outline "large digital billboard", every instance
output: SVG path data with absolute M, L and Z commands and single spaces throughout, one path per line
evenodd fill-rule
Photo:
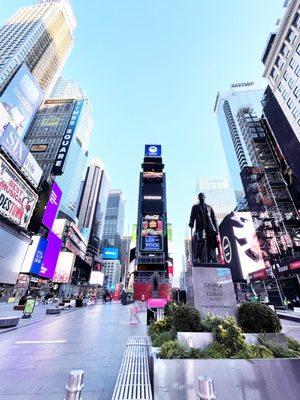
M 64 252 L 60 251 L 55 270 L 54 279 L 53 277 L 53 282 L 66 284 L 69 283 L 70 276 L 74 265 L 76 256 L 73 253 L 64 251 Z
M 145 145 L 145 157 L 161 157 L 161 145 Z
M 53 182 L 49 199 L 45 210 L 43 215 L 42 222 L 47 228 L 52 229 L 52 227 L 58 211 L 62 195 L 62 192 L 60 188 L 56 182 Z
M 7 124 L 11 125 L 20 138 L 23 137 L 34 115 L 42 101 L 44 94 L 37 81 L 32 75 L 26 65 L 22 65 L 17 72 L 5 90 L 0 99 L 0 136 L 1 132 L 5 131 Z
M 42 266 L 38 274 L 41 277 L 52 279 L 54 275 L 57 262 L 62 243 L 61 239 L 56 236 L 52 231 L 49 231 L 47 238 L 47 242 L 48 242 L 46 250 L 44 256 Z
M 229 266 L 231 270 L 233 278 L 235 281 L 247 278 L 248 274 L 254 271 L 264 268 L 265 264 L 262 255 L 250 212 L 233 212 L 226 216 L 220 225 L 220 233 L 224 258 L 225 264 Z
M 103 259 L 111 259 L 115 260 L 118 259 L 119 253 L 119 252 L 118 248 L 103 248 Z
M 0 156 L 0 215 L 8 219 L 19 226 L 26 229 L 30 221 L 38 196 L 23 180 L 13 168 L 6 162 L 2 156 Z
M 162 216 L 158 215 L 146 215 L 142 217 L 141 224 L 141 240 L 140 249 L 141 251 L 152 252 L 163 251 L 163 234 L 164 224 Z
M 32 274 L 36 274 L 37 275 L 40 273 L 45 255 L 48 243 L 46 238 L 40 237 L 37 243 L 36 249 L 31 264 L 29 272 Z

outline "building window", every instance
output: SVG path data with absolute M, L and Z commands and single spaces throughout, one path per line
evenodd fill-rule
M 294 91 L 293 92 L 296 98 L 299 98 L 300 94 L 300 88 L 299 87 L 295 87 Z
M 294 104 L 291 98 L 289 98 L 287 102 L 287 105 L 290 110 L 294 105 Z
M 289 77 L 289 75 L 287 71 L 285 71 L 283 77 L 284 80 L 287 81 Z
M 291 77 L 288 82 L 288 85 L 291 89 L 294 84 L 294 81 Z
M 293 58 L 292 58 L 289 63 L 290 66 L 293 70 L 294 68 L 297 63 L 295 59 Z
M 297 36 L 295 32 L 291 29 L 290 29 L 287 36 L 287 41 L 292 44 L 295 42 Z
M 300 44 L 299 44 L 296 50 L 297 54 L 300 55 Z
M 271 77 L 272 77 L 274 81 L 276 81 L 278 77 L 278 73 L 276 72 L 275 68 L 273 68 L 271 73 Z
M 294 107 L 292 111 L 292 114 L 296 119 L 299 115 L 299 111 L 297 107 Z
M 288 57 L 288 56 L 290 52 L 289 48 L 288 47 L 286 44 L 283 44 L 283 45 L 280 52 L 284 57 Z
M 275 64 L 280 70 L 282 69 L 285 63 L 283 59 L 279 56 L 278 56 Z
M 281 83 L 279 83 L 278 88 L 279 92 L 282 92 L 283 88 L 283 84 Z
M 282 95 L 282 97 L 286 100 L 287 99 L 287 95 L 288 95 L 286 90 L 283 90 Z
M 294 72 L 297 77 L 299 77 L 300 75 L 300 67 L 298 64 L 297 67 L 296 67 Z
M 293 24 L 295 27 L 299 29 L 300 25 L 300 15 L 297 13 L 294 19 Z

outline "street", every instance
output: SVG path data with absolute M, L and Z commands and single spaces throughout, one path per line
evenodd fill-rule
M 129 335 L 141 335 L 146 334 L 145 313 L 140 313 L 141 325 L 129 325 L 130 306 L 123 306 L 118 303 L 89 306 L 58 316 L 48 316 L 39 322 L 10 331 L 0 335 L 1 346 L 0 351 L 0 400 L 12 399 L 17 400 L 63 400 L 69 372 L 75 369 L 83 369 L 85 374 L 83 396 L 84 400 L 110 400 L 119 369 L 125 344 Z

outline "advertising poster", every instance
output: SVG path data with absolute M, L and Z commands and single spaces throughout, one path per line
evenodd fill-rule
M 24 135 L 30 123 L 32 118 L 40 105 L 42 101 L 44 94 L 37 81 L 32 75 L 26 65 L 22 65 L 14 77 L 5 90 L 0 99 L 1 106 L 0 109 L 0 123 L 1 121 L 0 132 L 4 129 L 8 121 L 21 139 Z M 3 107 L 6 112 L 6 115 L 3 111 Z M 9 119 L 7 122 L 7 114 Z
M 47 205 L 43 215 L 42 222 L 43 225 L 50 229 L 52 229 L 52 227 L 58 211 L 62 195 L 62 192 L 60 188 L 56 182 L 53 182 L 49 199 L 47 203 Z
M 14 128 L 9 124 L 8 124 L 2 134 L 0 140 L 0 146 L 7 155 L 13 160 L 16 165 L 20 168 L 22 167 L 29 152 L 28 148 L 25 145 L 22 140 L 18 135 Z
M 157 215 L 147 215 L 142 217 L 141 228 L 141 251 L 150 251 L 148 252 L 157 251 L 163 251 L 163 231 L 164 225 L 162 216 Z
M 40 277 L 52 279 L 54 275 L 56 266 L 60 251 L 62 242 L 60 238 L 59 238 L 51 231 L 49 231 L 47 239 L 48 242 L 43 261 L 42 266 L 39 272 Z
M 22 167 L 21 166 L 21 170 L 28 179 L 32 184 L 33 186 L 37 188 L 40 182 L 43 172 L 42 170 L 33 156 L 29 151 L 26 157 Z
M 64 252 L 60 251 L 55 270 L 54 279 L 53 277 L 53 282 L 67 284 L 69 281 L 70 277 L 75 261 L 76 256 L 72 253 L 68 252 Z
M 112 259 L 114 260 L 118 259 L 119 252 L 118 248 L 104 248 L 103 251 L 103 259 Z
M 27 315 L 29 314 L 31 315 L 33 313 L 35 305 L 35 299 L 33 298 L 31 299 L 27 299 L 23 313 Z
M 102 287 L 104 280 L 104 273 L 100 271 L 92 271 L 90 277 L 89 283 L 92 285 L 101 285 Z
M 38 196 L 21 178 L 0 155 L 0 215 L 8 219 L 19 226 L 26 229 L 30 221 Z

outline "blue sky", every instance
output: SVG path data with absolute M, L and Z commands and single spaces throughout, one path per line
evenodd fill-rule
M 212 112 L 217 90 L 227 90 L 231 83 L 249 81 L 265 82 L 261 77 L 263 69 L 260 59 L 270 31 L 274 30 L 276 20 L 283 15 L 282 0 L 229 0 L 223 1 L 184 0 L 71 0 L 78 23 L 73 50 L 63 72 L 65 78 L 75 78 L 86 91 L 93 107 L 94 130 L 90 146 L 90 158 L 99 157 L 103 159 L 113 187 L 123 189 L 127 200 L 125 234 L 128 224 L 136 223 L 139 172 L 145 143 L 162 144 L 167 176 L 168 218 L 173 224 L 173 232 L 176 261 L 175 268 L 180 269 L 184 236 L 198 176 L 225 176 L 228 172 L 217 124 Z M 34 3 L 29 0 L 0 0 L 0 22 L 2 23 L 19 7 Z

